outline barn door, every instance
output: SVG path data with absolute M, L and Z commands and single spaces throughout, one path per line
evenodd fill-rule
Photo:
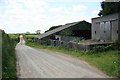
M 106 40 L 111 40 L 111 25 L 110 21 L 109 21 L 105 23 L 105 30 Z
M 111 25 L 110 21 L 106 21 L 108 22 L 101 22 L 100 25 L 100 36 L 99 34 L 100 40 L 111 40 Z
M 104 30 L 105 26 L 104 28 L 105 24 L 106 23 L 102 22 L 100 24 L 100 34 L 99 32 L 100 35 L 99 36 L 100 40 L 104 40 L 104 35 L 105 37 L 104 33 Z

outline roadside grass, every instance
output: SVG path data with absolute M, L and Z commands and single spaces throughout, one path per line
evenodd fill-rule
M 36 43 L 32 43 L 28 42 L 30 43 L 26 43 L 26 45 L 37 48 L 46 49 L 54 51 L 62 52 L 62 53 L 70 55 L 73 57 L 76 57 L 80 59 L 84 60 L 89 63 L 89 64 L 94 66 L 101 70 L 106 74 L 109 76 L 114 77 L 120 77 L 120 75 L 118 71 L 120 70 L 120 63 L 118 58 L 120 55 L 120 54 L 117 53 L 120 53 L 120 51 L 112 51 L 114 50 L 103 52 L 95 52 L 97 53 L 89 52 L 83 52 L 79 50 L 67 48 L 68 47 L 53 46 L 46 46 L 40 45 Z
M 2 34 L 2 77 L 3 79 L 8 78 L 16 78 L 16 62 L 15 47 L 17 42 L 13 39 L 9 37 L 10 36 L 3 31 Z

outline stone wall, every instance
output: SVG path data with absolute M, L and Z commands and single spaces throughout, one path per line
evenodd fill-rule
M 65 36 L 57 35 L 55 36 L 56 40 L 68 42 L 71 41 L 75 41 L 73 40 L 78 41 L 79 41 L 83 39 L 83 37 L 79 37 L 69 36 Z
M 78 43 L 67 42 L 55 40 L 51 40 L 50 43 L 51 41 L 51 46 L 62 46 L 75 49 L 86 51 L 91 49 L 91 46 L 89 45 L 78 44 Z

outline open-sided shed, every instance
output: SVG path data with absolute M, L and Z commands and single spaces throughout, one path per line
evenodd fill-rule
M 66 24 L 54 29 L 47 32 L 43 34 L 41 34 L 35 37 L 40 40 L 44 40 L 55 39 L 55 35 L 70 36 L 78 37 L 82 37 L 86 39 L 90 39 L 91 37 L 91 23 L 84 21 L 78 21 L 80 22 L 75 22 Z

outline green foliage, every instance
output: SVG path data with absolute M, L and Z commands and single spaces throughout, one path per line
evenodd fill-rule
M 90 59 L 85 59 L 91 62 L 91 64 L 95 65 L 97 67 L 105 72 L 107 73 L 105 74 L 109 74 L 107 75 L 114 77 L 112 76 L 116 77 L 120 77 L 119 73 L 118 72 L 120 68 L 119 67 L 120 65 L 118 57 L 119 58 L 118 56 L 120 56 L 120 54 L 117 53 L 120 53 L 120 51 L 108 51 L 104 52 L 100 52 L 92 53 L 93 54 L 89 53 L 89 56 L 93 59 L 88 58 Z
M 106 51 L 105 46 L 95 46 L 94 48 L 93 46 L 92 52 L 101 52 Z
M 111 46 L 112 50 L 119 50 L 120 52 L 120 41 L 118 41 L 114 42 Z
M 87 22 L 83 20 L 84 21 L 81 21 L 76 25 L 73 27 L 71 27 L 72 30 L 76 31 L 80 30 L 78 31 L 83 30 L 91 30 L 91 23 Z
M 34 36 L 35 38 L 36 34 L 25 34 L 24 37 L 26 42 L 33 42 L 34 40 Z
M 67 36 L 71 36 L 72 35 L 72 31 L 70 29 L 66 29 L 66 30 L 61 31 L 59 35 Z
M 102 2 L 101 5 L 102 10 L 100 11 L 98 15 L 101 16 L 103 16 L 111 14 L 120 12 L 120 2 Z
M 41 32 L 41 30 L 37 30 L 36 32 L 35 30 L 36 34 L 40 34 Z
M 2 78 L 16 78 L 16 61 L 15 48 L 16 42 L 13 38 L 12 40 L 3 30 L 2 35 Z
M 50 28 L 48 29 L 50 30 L 45 31 L 45 33 L 52 30 L 62 26 L 63 25 L 59 25 L 57 26 L 53 26 Z
M 8 34 L 8 35 L 13 41 L 18 42 L 19 42 L 19 34 Z
M 120 51 L 120 41 L 117 41 L 112 44 L 105 46 L 94 46 L 91 51 L 92 52 L 94 53 L 99 52 L 103 52 L 111 50 L 116 50 Z

